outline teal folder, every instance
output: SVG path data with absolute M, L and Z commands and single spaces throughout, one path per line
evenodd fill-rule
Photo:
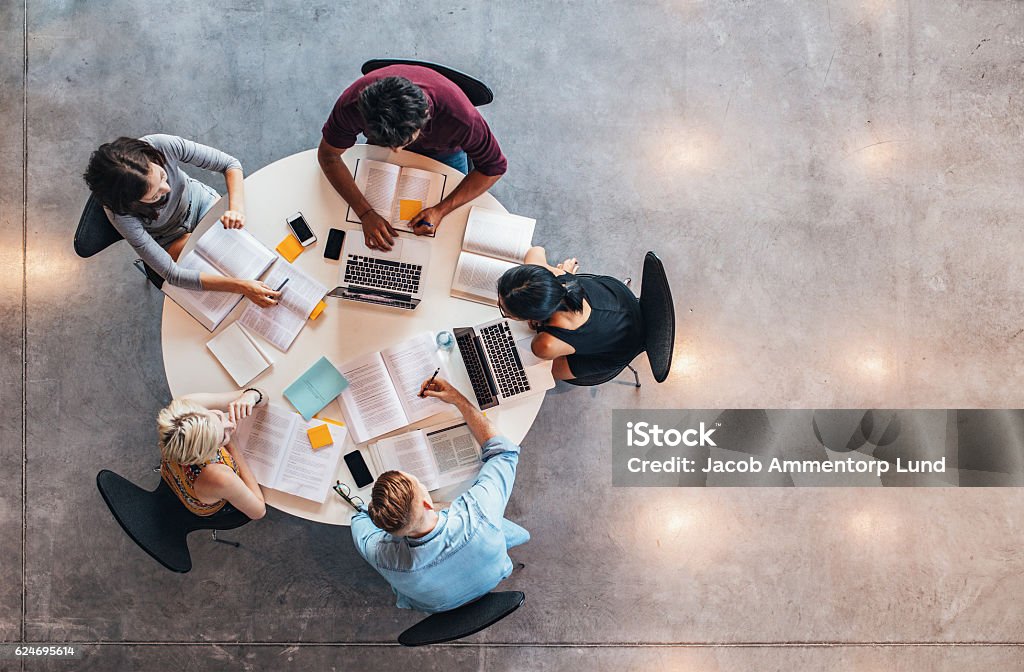
M 284 391 L 284 395 L 307 422 L 341 393 L 349 384 L 347 380 L 326 357 L 322 357 Z

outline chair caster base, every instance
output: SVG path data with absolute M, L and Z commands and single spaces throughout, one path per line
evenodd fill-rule
M 636 369 L 630 365 L 627 365 L 627 368 L 633 373 L 635 382 L 635 386 L 637 389 L 641 388 L 641 384 L 639 380 L 638 373 Z
M 240 542 L 232 541 L 224 539 L 218 537 L 217 530 L 212 530 L 212 540 L 215 542 L 230 545 L 236 548 L 240 548 Z

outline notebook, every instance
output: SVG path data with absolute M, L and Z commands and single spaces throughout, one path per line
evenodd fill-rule
M 270 367 L 274 360 L 260 347 L 256 341 L 237 321 L 227 327 L 219 334 L 207 342 L 207 347 L 228 373 L 239 387 L 244 386 Z
M 351 384 L 339 397 L 343 414 L 355 442 L 360 443 L 439 413 L 452 412 L 451 406 L 435 398 L 418 396 L 424 382 L 440 369 L 439 376 L 446 377 L 446 369 L 439 355 L 432 333 L 426 332 L 380 352 L 371 353 L 342 364 L 341 371 Z
M 452 283 L 451 296 L 491 305 L 497 305 L 497 281 L 504 272 L 521 264 L 531 246 L 536 220 L 516 215 L 487 210 L 478 206 L 473 206 L 470 211 L 463 242 L 463 248 L 459 256 Z
M 359 158 L 356 163 L 354 178 L 357 186 L 374 210 L 396 229 L 412 231 L 409 221 L 423 209 L 435 206 L 442 200 L 447 179 L 446 175 L 409 167 L 402 167 L 384 162 Z M 346 215 L 346 221 L 358 224 L 362 222 L 350 206 Z
M 465 422 L 448 422 L 383 439 L 369 446 L 369 454 L 378 474 L 390 470 L 399 470 L 415 475 L 429 491 L 455 484 L 475 477 L 481 466 L 481 449 Z
M 321 357 L 316 363 L 305 372 L 291 385 L 284 390 L 284 395 L 302 416 L 307 421 L 326 406 L 349 386 L 349 382 L 326 357 Z
M 327 499 L 342 453 L 347 432 L 346 427 L 317 420 L 307 421 L 285 408 L 268 403 L 254 408 L 253 414 L 240 422 L 234 438 L 235 443 L 244 456 L 258 482 L 262 485 L 320 503 Z M 331 445 L 315 450 L 310 445 L 306 430 L 326 424 L 333 440 Z
M 217 222 L 197 240 L 196 248 L 177 261 L 180 267 L 210 274 L 251 280 L 259 278 L 277 259 L 276 254 L 267 248 L 245 229 L 226 230 L 221 223 Z M 162 291 L 211 332 L 215 331 L 241 299 L 242 295 L 228 292 L 189 290 L 165 282 Z
M 328 291 L 327 287 L 297 267 L 282 259 L 272 269 L 263 282 L 273 288 L 279 287 L 287 279 L 287 283 L 283 288 L 279 303 L 273 306 L 262 308 L 247 300 L 246 307 L 239 318 L 239 322 L 252 332 L 259 335 L 280 350 L 287 351 L 306 323 L 311 314 Z

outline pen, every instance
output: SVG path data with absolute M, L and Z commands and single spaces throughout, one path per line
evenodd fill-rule
M 430 387 L 430 386 L 434 381 L 436 377 L 440 370 L 438 367 L 433 374 L 430 379 L 424 386 L 419 395 L 419 397 L 425 397 L 424 393 L 426 389 Z
M 289 282 L 290 278 L 285 278 L 283 282 L 281 283 L 279 287 L 277 287 L 275 291 L 276 291 L 280 292 L 285 286 Z

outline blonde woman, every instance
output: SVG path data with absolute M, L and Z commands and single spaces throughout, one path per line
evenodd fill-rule
M 263 394 L 254 387 L 235 392 L 225 393 L 194 394 L 174 400 L 158 414 L 159 445 L 162 457 L 161 472 L 162 478 L 190 511 L 198 516 L 210 516 L 220 511 L 228 504 L 252 519 L 262 518 L 266 511 L 263 493 L 244 457 L 230 442 L 238 421 L 250 415 L 254 406 L 263 401 Z

